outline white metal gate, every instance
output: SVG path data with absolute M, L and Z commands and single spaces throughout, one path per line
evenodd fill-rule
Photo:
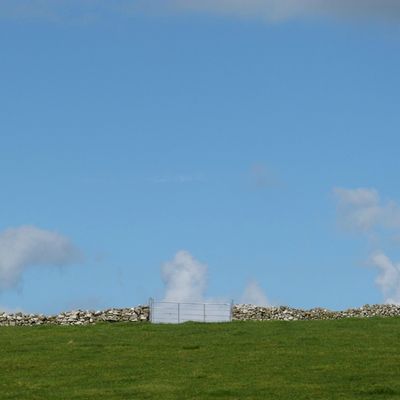
M 150 310 L 150 321 L 153 323 L 182 323 L 187 321 L 204 322 L 230 322 L 232 319 L 232 307 L 233 303 L 200 303 L 178 302 L 157 301 L 151 298 L 149 302 Z

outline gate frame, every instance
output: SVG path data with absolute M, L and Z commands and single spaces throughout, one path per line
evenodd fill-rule
M 207 323 L 206 316 L 206 305 L 223 306 L 229 306 L 229 321 L 223 321 L 207 322 L 209 323 L 213 323 L 232 322 L 233 316 L 233 309 L 234 303 L 232 299 L 229 303 L 220 303 L 198 302 L 183 302 L 163 301 L 159 301 L 154 298 L 150 297 L 149 300 L 149 320 L 151 323 L 155 323 L 153 317 L 153 312 L 155 303 L 166 304 L 177 304 L 177 317 L 178 321 L 176 323 L 181 323 L 181 317 L 180 313 L 181 305 L 203 305 L 203 321 L 192 321 L 194 322 Z M 173 323 L 175 322 L 167 322 L 169 323 Z

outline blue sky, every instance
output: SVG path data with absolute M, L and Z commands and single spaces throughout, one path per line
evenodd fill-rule
M 381 2 L 381 12 L 373 19 L 374 1 L 357 8 L 357 2 L 338 2 L 338 9 L 324 8 L 297 8 L 271 12 L 274 1 L 250 1 L 248 10 L 241 1 L 208 3 L 167 1 L 168 9 L 155 0 L 151 10 L 143 8 L 143 2 L 116 1 L 120 9 L 107 8 L 104 2 L 73 2 L 68 10 L 63 2 L 37 2 L 36 9 L 19 0 L 15 9 L 10 1 L 0 2 L 0 193 L 0 308 L 52 313 L 65 309 L 128 306 L 145 303 L 151 295 L 161 299 L 166 291 L 161 268 L 183 250 L 193 265 L 208 265 L 203 297 L 240 300 L 251 289 L 264 292 L 270 303 L 303 307 L 323 306 L 335 309 L 387 301 L 400 302 L 400 239 L 399 134 L 400 36 L 398 7 L 387 1 Z

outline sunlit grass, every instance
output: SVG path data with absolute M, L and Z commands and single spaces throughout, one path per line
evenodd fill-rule
M 238 322 L 223 324 L 156 325 L 135 323 L 127 324 L 105 324 L 81 327 L 46 326 L 42 327 L 0 327 L 0 399 L 214 399 L 400 399 L 400 318 L 327 321 L 269 322 Z

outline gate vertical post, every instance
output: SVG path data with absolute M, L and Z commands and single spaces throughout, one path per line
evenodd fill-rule
M 153 300 L 154 302 L 153 298 L 150 297 L 149 300 L 149 319 L 152 324 L 153 320 L 153 307 L 154 309 Z
M 206 305 L 204 302 L 203 307 L 203 322 L 206 322 Z
M 178 303 L 178 323 L 180 323 L 180 303 Z

